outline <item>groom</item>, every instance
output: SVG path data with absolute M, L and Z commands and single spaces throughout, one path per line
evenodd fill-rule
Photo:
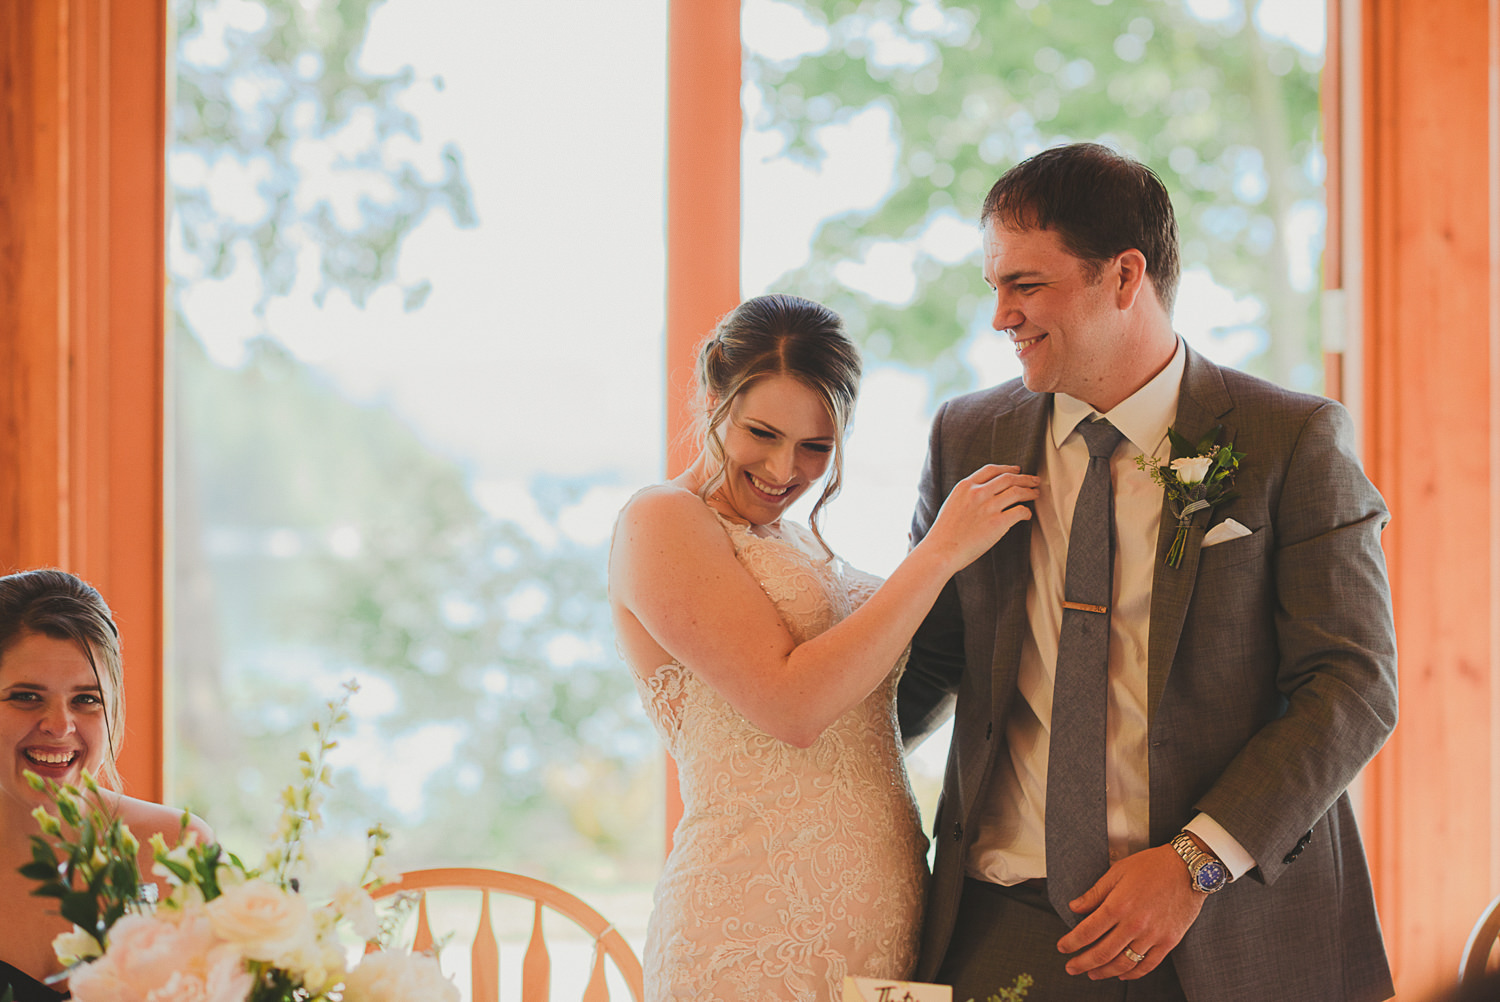
M 1380 534 L 1389 516 L 1355 455 L 1353 423 L 1339 403 L 1286 390 L 1203 359 L 1172 332 L 1171 311 L 1179 273 L 1176 221 L 1164 186 L 1146 167 L 1095 144 L 1052 148 L 1012 168 L 993 187 L 983 207 L 984 278 L 998 295 L 993 325 L 1016 345 L 1023 378 L 947 402 L 935 418 L 912 533 L 922 539 L 953 484 L 984 463 L 1014 464 L 1043 478 L 1033 517 L 951 581 L 918 634 L 898 698 L 903 736 L 920 741 L 952 711 L 957 717 L 934 831 L 937 852 L 917 978 L 954 984 L 956 999 L 983 998 L 1024 972 L 1036 978 L 1030 999 L 1298 1000 L 1376 1002 L 1393 994 L 1364 857 L 1346 787 L 1390 735 L 1397 709 L 1394 637 Z M 1172 460 L 1169 427 L 1194 446 L 1209 438 L 1244 455 L 1220 503 L 1188 515 L 1180 561 L 1168 560 L 1180 523 L 1171 501 L 1135 459 Z

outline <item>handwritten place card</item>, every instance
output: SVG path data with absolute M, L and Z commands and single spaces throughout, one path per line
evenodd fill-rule
M 846 976 L 843 985 L 843 1002 L 952 1002 L 952 990 L 950 986 L 860 977 Z

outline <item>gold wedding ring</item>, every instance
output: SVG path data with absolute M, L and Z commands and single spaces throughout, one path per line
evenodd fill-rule
M 1144 955 L 1136 953 L 1131 947 L 1127 946 L 1123 949 L 1123 954 L 1134 964 L 1138 964 L 1145 959 Z

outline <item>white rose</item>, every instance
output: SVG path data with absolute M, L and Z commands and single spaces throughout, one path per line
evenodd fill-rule
M 307 905 L 300 896 L 260 880 L 250 880 L 238 886 L 225 889 L 222 895 L 207 904 L 206 909 L 215 933 L 224 940 L 240 947 L 248 958 L 269 961 L 312 932 Z
M 1214 458 L 1210 455 L 1175 459 L 1171 461 L 1171 467 L 1183 484 L 1191 486 L 1200 483 L 1205 478 Z
M 332 915 L 327 922 L 316 916 L 304 926 L 303 934 L 284 942 L 270 959 L 275 966 L 285 970 L 301 981 L 303 986 L 317 994 L 324 994 L 333 988 L 345 976 L 347 959 L 343 948 L 337 941 Z
M 437 960 L 426 955 L 395 952 L 377 952 L 365 956 L 359 966 L 345 978 L 344 1002 L 409 1002 L 420 999 L 427 1002 L 459 1002 L 460 994 L 456 986 L 443 976 Z
M 98 957 L 101 953 L 97 940 L 92 936 L 76 928 L 72 931 L 58 935 L 52 942 L 53 951 L 59 962 L 67 968 L 81 961 Z
M 370 896 L 363 888 L 353 884 L 341 884 L 336 890 L 332 899 L 332 904 L 336 912 L 349 922 L 356 935 L 367 941 L 376 937 L 380 930 L 379 916 L 374 903 Z

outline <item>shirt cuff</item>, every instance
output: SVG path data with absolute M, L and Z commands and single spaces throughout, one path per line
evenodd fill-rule
M 1231 880 L 1236 880 L 1255 866 L 1255 860 L 1226 830 L 1209 816 L 1200 812 L 1185 828 L 1205 843 L 1209 848 L 1230 871 Z

